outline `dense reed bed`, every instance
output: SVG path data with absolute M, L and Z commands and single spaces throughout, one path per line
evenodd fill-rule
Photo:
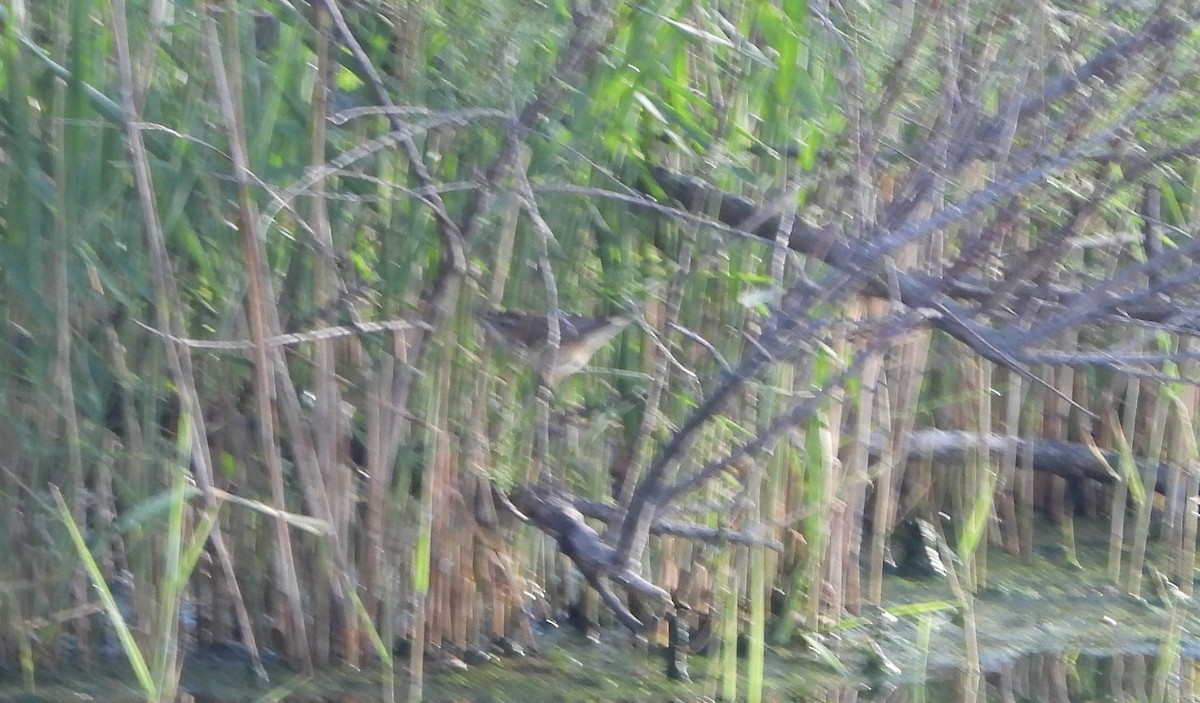
M 534 643 L 537 624 L 571 616 L 589 628 L 625 625 L 662 644 L 672 616 L 718 633 L 705 684 L 722 699 L 762 700 L 766 649 L 837 627 L 887 599 L 890 542 L 898 525 L 921 518 L 963 615 L 967 699 L 982 689 L 973 607 L 996 549 L 1031 560 L 1036 513 L 1052 517 L 1069 554 L 1077 516 L 1109 521 L 1108 579 L 1137 596 L 1148 573 L 1191 594 L 1197 523 L 1195 337 L 1195 10 L 1169 0 L 1154 9 L 980 3 L 696 3 L 658 8 L 611 2 L 184 3 L 73 0 L 0 7 L 0 311 L 0 669 L 32 688 L 43 671 L 127 659 L 147 700 L 174 700 L 183 658 L 197 647 L 233 642 L 262 677 L 267 654 L 302 672 L 338 664 L 381 666 L 386 698 L 422 699 L 425 665 L 495 643 Z M 528 364 L 485 333 L 479 313 L 500 309 L 541 320 L 545 347 Z M 628 322 L 574 373 L 554 374 L 577 325 L 556 311 Z M 1082 479 L 1038 463 L 1043 440 L 1069 443 L 1095 459 Z M 957 431 L 955 458 L 914 447 L 926 430 Z M 545 496 L 553 494 L 541 519 L 513 505 Z M 582 524 L 599 539 L 583 544 L 563 537 Z M 1178 661 L 1179 630 L 1160 661 Z M 1148 560 L 1150 533 L 1165 546 Z

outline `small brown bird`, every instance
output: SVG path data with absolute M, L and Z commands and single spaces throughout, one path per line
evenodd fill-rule
M 480 316 L 486 330 L 492 338 L 507 349 L 520 360 L 538 372 L 547 385 L 553 385 L 584 368 L 596 352 L 620 333 L 636 317 L 632 312 L 604 318 L 593 318 L 558 311 L 559 341 L 557 352 L 549 346 L 549 321 L 547 315 L 493 311 Z

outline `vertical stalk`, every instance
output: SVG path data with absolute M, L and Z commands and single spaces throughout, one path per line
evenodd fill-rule
M 955 560 L 943 540 L 939 540 L 939 550 L 947 570 L 946 576 L 952 592 L 960 603 L 963 631 L 963 664 L 960 676 L 961 687 L 960 696 L 961 703 L 974 703 L 978 698 L 980 687 L 983 681 L 976 615 L 972 593 L 964 586 L 955 566 Z
M 721 648 L 720 652 L 722 689 L 720 699 L 727 701 L 737 701 L 738 679 L 738 610 L 740 583 L 738 576 L 739 570 L 732 565 L 741 557 L 740 550 L 728 550 L 730 553 L 722 565 L 723 601 L 720 626 L 721 630 Z
M 993 459 L 988 449 L 987 436 L 992 432 L 992 388 L 994 365 L 987 361 L 978 361 L 975 365 L 977 386 L 976 429 L 979 439 L 978 446 L 982 448 L 971 457 L 973 483 L 970 487 L 973 495 L 973 503 L 970 514 L 963 521 L 964 535 L 959 552 L 964 564 L 969 564 L 967 571 L 971 590 L 975 590 L 986 586 L 987 570 L 988 526 L 993 517 L 997 471 L 993 467 Z
M 884 443 L 884 450 L 880 460 L 881 472 L 876 482 L 876 501 L 874 510 L 869 598 L 878 605 L 882 600 L 882 589 L 884 554 L 899 505 L 901 488 L 910 469 L 902 463 L 897 471 L 897 464 L 908 455 L 908 447 L 920 400 L 922 387 L 926 381 L 926 370 L 931 334 L 927 331 L 913 334 L 901 347 L 893 369 L 888 375 L 897 391 L 889 406 L 888 421 L 885 426 L 890 429 L 891 435 Z
M 414 615 L 410 664 L 410 680 L 407 700 L 411 703 L 420 703 L 423 695 L 424 675 L 424 666 L 429 609 L 429 595 L 432 578 L 431 567 L 434 521 L 435 479 L 440 470 L 437 465 L 444 451 L 440 446 L 444 440 L 438 420 L 443 414 L 441 395 L 434 390 L 428 394 L 425 417 L 432 423 L 432 429 L 429 433 L 424 463 L 427 473 L 423 481 L 419 505 L 417 538 L 410 565 L 410 570 L 413 593 L 413 609 Z
M 1182 485 L 1177 488 L 1174 495 L 1168 497 L 1173 503 L 1166 508 L 1176 514 L 1176 521 L 1180 521 L 1178 513 L 1182 512 L 1178 556 L 1172 572 L 1182 592 L 1189 597 L 1193 595 L 1196 561 L 1196 546 L 1199 517 L 1198 512 L 1192 505 L 1189 499 L 1200 492 L 1200 477 L 1192 471 L 1185 471 L 1178 479 Z M 1179 414 L 1179 429 L 1177 434 L 1180 438 L 1181 450 L 1176 456 L 1176 461 L 1182 465 L 1193 465 L 1200 460 L 1200 444 L 1196 439 L 1197 406 L 1200 401 L 1200 393 L 1193 385 L 1187 385 L 1180 389 Z M 1193 376 L 1194 364 L 1185 363 L 1181 375 L 1189 378 Z M 1185 338 L 1180 343 L 1185 349 L 1194 345 Z
M 855 425 L 850 454 L 845 475 L 849 476 L 848 487 L 852 493 L 847 497 L 843 520 L 847 534 L 845 542 L 843 562 L 844 580 L 844 603 L 851 613 L 859 613 L 861 596 L 860 575 L 862 570 L 861 549 L 866 493 L 869 482 L 869 465 L 872 429 L 875 420 L 876 398 L 884 360 L 883 356 L 876 356 L 864 363 L 861 379 L 861 386 L 855 406 Z M 883 488 L 881 478 L 879 482 L 881 493 Z
M 835 486 L 835 469 L 836 453 L 833 433 L 827 424 L 830 417 L 840 417 L 840 413 L 830 408 L 815 414 L 810 421 L 809 434 L 806 443 L 809 447 L 809 460 L 813 465 L 806 482 L 813 495 L 809 503 L 810 516 L 806 519 L 808 532 L 807 599 L 805 614 L 807 627 L 814 632 L 820 629 L 822 585 L 826 552 L 828 548 L 829 530 L 827 519 L 830 514 Z
M 1114 584 L 1119 583 L 1124 551 L 1124 527 L 1129 491 L 1129 481 L 1136 472 L 1132 466 L 1132 455 L 1126 438 L 1134 436 L 1136 430 L 1140 396 L 1140 379 L 1131 376 L 1127 382 L 1125 390 L 1124 415 L 1118 419 L 1112 414 L 1111 430 L 1119 447 L 1120 474 L 1123 480 L 1117 482 L 1114 489 L 1110 511 L 1110 527 L 1107 574 Z
M 881 604 L 883 596 L 883 573 L 888 550 L 887 540 L 890 533 L 892 517 L 895 510 L 894 506 L 899 500 L 899 491 L 893 484 L 893 477 L 896 472 L 896 461 L 893 449 L 896 443 L 893 437 L 880 442 L 877 472 L 874 479 L 871 521 L 870 551 L 868 565 L 866 602 L 876 605 Z M 882 371 L 880 387 L 880 425 L 885 428 L 891 428 L 895 425 L 892 410 L 893 401 L 889 389 L 889 376 L 886 371 Z M 898 371 L 891 378 L 899 377 Z
M 1018 469 L 1019 451 L 1010 445 L 998 458 L 1000 465 L 998 471 L 997 485 L 1004 489 L 999 508 L 999 517 L 1003 523 L 1003 538 L 1004 548 L 1014 555 L 1022 554 L 1022 547 L 1020 537 L 1018 512 L 1015 502 L 1015 496 L 1019 493 L 1018 480 Z M 1023 380 L 1014 373 L 1009 373 L 1004 412 L 1001 428 L 1001 433 L 1006 436 L 1016 438 L 1020 436 L 1020 416 L 1024 390 Z
M 761 703 L 763 695 L 763 684 L 765 673 L 765 627 L 769 589 L 766 576 L 766 567 L 765 550 L 760 547 L 749 547 L 749 563 L 748 591 L 750 612 L 746 636 L 748 641 L 748 654 L 746 668 L 746 703 Z
M 123 0 L 111 0 L 111 12 L 121 89 L 121 105 L 124 112 L 126 141 L 130 154 L 143 224 L 147 233 L 155 298 L 156 323 L 159 329 L 177 338 L 186 337 L 182 315 L 184 307 L 180 298 L 158 215 L 153 182 L 142 132 L 138 124 L 125 4 Z M 202 410 L 195 384 L 195 375 L 188 346 L 172 342 L 166 345 L 168 363 L 183 411 L 191 417 L 194 430 L 191 434 L 191 459 L 193 475 L 209 509 L 214 507 L 212 462 L 208 448 Z M 220 531 L 215 528 L 210 537 L 229 590 L 234 594 L 235 610 L 243 643 L 250 654 L 255 671 L 261 680 L 267 679 L 255 641 L 253 630 L 235 575 L 231 556 Z
M 454 577 L 450 571 L 432 571 L 433 547 L 451 549 L 455 543 L 450 523 L 450 513 L 454 460 L 448 416 L 452 401 L 450 386 L 453 364 L 449 354 L 438 355 L 428 393 L 426 417 L 430 424 L 427 436 L 430 449 L 427 455 L 425 480 L 422 485 L 419 534 L 413 562 L 413 578 L 417 604 L 412 665 L 413 677 L 409 692 L 409 702 L 418 703 L 422 698 L 424 650 L 427 644 L 441 645 L 447 629 L 443 618 L 434 617 L 439 608 L 447 609 L 450 584 Z M 434 339 L 431 343 L 440 344 L 440 340 Z M 451 295 L 451 306 L 456 295 Z
M 1131 550 L 1128 577 L 1128 592 L 1135 596 L 1140 596 L 1144 569 L 1155 485 L 1157 477 L 1157 467 L 1162 456 L 1167 421 L 1170 404 L 1166 389 L 1161 386 L 1155 396 L 1154 411 L 1149 440 L 1146 449 L 1146 470 L 1140 473 L 1135 469 L 1130 471 L 1130 480 L 1141 480 L 1143 499 L 1137 503 L 1137 516 L 1133 538 L 1134 542 Z
M 53 233 L 53 245 L 50 252 L 52 273 L 48 295 L 53 300 L 55 352 L 53 371 L 53 383 L 60 409 L 63 437 L 67 452 L 67 468 L 72 517 L 78 525 L 87 525 L 85 500 L 86 492 L 81 446 L 80 430 L 71 371 L 72 360 L 71 301 L 69 293 L 68 259 L 73 226 L 83 220 L 78 210 L 82 205 L 79 195 L 83 190 L 73 171 L 67 164 L 69 149 L 72 159 L 83 155 L 76 149 L 80 135 L 65 134 L 63 117 L 72 106 L 63 105 L 58 128 L 54 129 L 55 174 L 60 181 Z M 78 14 L 86 10 L 86 3 L 77 0 L 69 4 L 72 21 L 72 53 L 81 51 L 82 29 L 87 20 Z M 91 664 L 89 624 L 86 618 L 76 618 L 71 626 L 86 663 Z M 72 579 L 71 590 L 75 604 L 81 605 L 90 601 L 85 574 L 77 572 Z M 71 103 L 78 102 L 79 77 L 71 85 Z
M 342 437 L 349 435 L 348 419 L 343 410 L 336 379 L 336 366 L 333 340 L 319 340 L 315 346 L 315 396 L 314 448 L 319 466 L 324 467 L 334 534 L 350 536 L 353 493 L 351 474 L 338 455 Z M 314 262 L 314 302 L 317 309 L 324 310 L 334 305 L 338 295 L 335 257 L 337 252 L 329 223 L 326 198 L 326 179 L 319 178 L 311 185 L 309 222 L 316 244 Z M 315 44 L 317 58 L 309 121 L 311 125 L 309 158 L 312 172 L 319 173 L 325 164 L 326 131 L 331 64 L 329 56 L 330 17 L 322 4 L 314 4 L 312 9 L 317 30 Z M 321 598 L 315 610 L 323 616 L 320 620 L 314 615 L 317 664 L 322 665 L 329 663 L 333 622 L 340 622 L 342 630 L 338 637 L 345 649 L 341 654 L 346 665 L 357 666 L 360 658 L 358 618 L 352 616 L 345 601 L 340 603 L 341 613 L 329 613 L 329 600 Z M 331 543 L 328 548 L 339 551 L 333 556 L 336 564 L 350 563 L 349 539 L 342 539 Z
M 223 13 L 230 42 L 228 59 L 231 65 L 228 73 L 215 22 L 209 12 L 206 1 L 201 6 L 209 56 L 230 147 L 238 193 L 238 221 L 247 278 L 247 308 L 253 351 L 255 390 L 260 445 L 266 460 L 272 495 L 272 506 L 282 513 L 286 510 L 283 468 L 275 426 L 275 386 L 267 346 L 266 296 L 268 292 L 264 282 L 265 264 L 262 259 L 249 190 L 249 166 L 245 149 L 244 119 L 241 113 L 240 93 L 234 91 L 241 79 L 240 54 L 237 47 L 236 6 L 228 2 Z M 306 672 L 313 671 L 313 661 L 288 526 L 281 513 L 274 522 L 278 551 L 278 568 L 284 594 L 287 599 L 290 630 L 288 640 L 294 650 L 289 653 Z M 321 517 L 328 519 L 327 510 Z

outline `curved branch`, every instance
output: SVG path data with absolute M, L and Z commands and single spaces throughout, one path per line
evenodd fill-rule
M 566 496 L 544 486 L 521 485 L 511 492 L 512 503 L 537 527 L 556 539 L 560 552 L 571 560 L 625 626 L 639 634 L 645 627 L 613 593 L 607 581 L 616 582 L 632 594 L 644 596 L 664 607 L 671 605 L 671 598 L 667 591 L 645 579 L 634 570 L 634 566 L 617 560 L 615 548 L 603 541 L 598 533 L 586 523 L 584 516 Z

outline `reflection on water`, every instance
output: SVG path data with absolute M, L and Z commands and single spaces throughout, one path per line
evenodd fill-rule
M 828 691 L 822 700 L 832 703 L 871 701 L 886 703 L 939 703 L 947 701 L 990 701 L 999 702 L 1074 703 L 1100 701 L 1196 701 L 1195 658 L 1173 657 L 1171 661 L 1162 660 L 1154 653 L 1130 653 L 1114 656 L 1103 656 L 1085 653 L 1056 652 L 1021 656 L 1015 660 L 987 665 L 983 676 L 962 672 L 950 672 L 938 679 L 925 684 L 897 685 L 882 684 L 869 691 L 847 688 Z

